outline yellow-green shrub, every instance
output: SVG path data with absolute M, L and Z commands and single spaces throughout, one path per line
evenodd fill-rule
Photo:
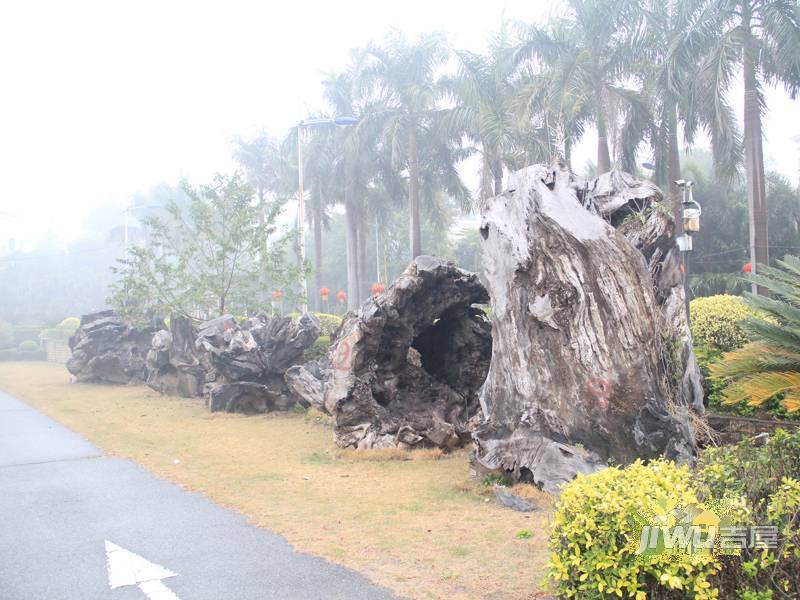
M 57 326 L 57 328 L 62 329 L 69 330 L 73 332 L 79 327 L 80 323 L 80 319 L 77 317 L 69 317 L 62 320 Z
M 632 598 L 639 600 L 655 597 L 705 599 L 718 597 L 709 580 L 720 567 L 712 555 L 700 553 L 636 556 L 640 531 L 636 525 L 645 515 L 662 513 L 664 505 L 681 506 L 700 506 L 690 480 L 690 472 L 687 467 L 679 467 L 668 461 L 654 461 L 647 465 L 638 461 L 624 469 L 612 467 L 591 475 L 578 477 L 562 489 L 550 539 L 551 556 L 548 575 L 555 584 L 560 597 L 588 600 L 616 597 Z
M 748 341 L 748 337 L 741 325 L 749 316 L 760 316 L 758 312 L 748 306 L 741 297 L 729 295 L 717 295 L 706 297 L 696 298 L 690 302 L 691 322 L 691 329 L 695 344 L 726 352 L 742 347 Z
M 321 326 L 320 336 L 331 336 L 334 331 L 341 325 L 342 317 L 338 315 L 318 312 L 311 313 L 320 320 Z M 287 315 L 291 317 L 294 322 L 300 317 L 300 313 L 294 312 Z

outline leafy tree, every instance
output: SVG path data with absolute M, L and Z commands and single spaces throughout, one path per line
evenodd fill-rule
M 140 317 L 151 313 L 162 314 L 177 312 L 188 316 L 205 317 L 230 311 L 244 313 L 258 307 L 259 261 L 255 260 L 262 237 L 259 222 L 259 208 L 253 204 L 253 190 L 238 174 L 231 176 L 217 175 L 211 184 L 195 188 L 183 186 L 190 200 L 184 208 L 172 201 L 167 206 L 168 219 L 152 216 L 143 221 L 150 238 L 150 245 L 132 247 L 113 272 L 119 277 L 112 287 L 111 303 L 120 311 Z M 296 273 L 286 265 L 284 250 L 287 237 L 270 247 L 267 263 L 271 280 L 286 284 L 296 280 Z

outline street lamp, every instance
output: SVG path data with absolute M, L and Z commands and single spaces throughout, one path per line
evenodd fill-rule
M 301 272 L 302 313 L 306 313 L 308 308 L 307 301 L 307 284 L 303 267 L 305 263 L 305 249 L 304 226 L 305 213 L 304 198 L 303 161 L 302 146 L 303 128 L 321 125 L 351 126 L 358 123 L 358 118 L 351 116 L 340 116 L 332 118 L 319 118 L 300 121 L 297 125 L 298 163 L 298 201 L 297 228 L 299 240 L 299 248 L 298 252 Z

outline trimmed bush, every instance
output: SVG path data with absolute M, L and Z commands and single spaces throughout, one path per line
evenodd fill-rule
M 34 341 L 30 340 L 26 340 L 19 344 L 18 349 L 21 352 L 34 352 L 39 350 L 39 344 Z
M 79 327 L 80 323 L 80 319 L 77 317 L 68 317 L 61 321 L 57 326 L 58 330 L 59 329 L 69 330 L 71 334 Z
M 668 461 L 655 461 L 646 465 L 638 461 L 624 469 L 612 467 L 588 476 L 580 475 L 562 490 L 550 539 L 551 556 L 548 576 L 555 582 L 560 597 L 587 600 L 622 597 L 644 600 L 651 598 L 680 598 L 703 599 L 715 598 L 717 594 L 710 581 L 721 566 L 709 553 L 635 555 L 640 533 L 639 525 L 646 516 L 663 514 L 675 506 L 701 506 L 691 483 L 691 474 L 688 467 L 679 467 Z
M 311 313 L 320 320 L 321 328 L 320 336 L 326 336 L 330 337 L 335 330 L 342 324 L 342 317 L 338 315 L 318 312 L 313 312 Z M 293 321 L 297 321 L 300 317 L 300 313 L 294 312 L 287 315 L 287 316 L 291 317 Z
M 761 316 L 759 312 L 749 307 L 741 297 L 728 295 L 718 295 L 707 297 L 697 298 L 691 301 L 690 305 L 691 319 L 691 330 L 696 346 L 704 346 L 711 350 L 726 352 L 742 347 L 748 342 L 748 336 L 741 325 L 748 317 Z
M 331 342 L 330 336 L 322 335 L 316 340 L 312 346 L 307 349 L 304 354 L 304 358 L 306 362 L 320 359 L 324 357 Z
M 28 351 L 22 351 L 15 349 L 6 349 L 4 350 L 0 350 L 0 362 L 25 361 L 42 361 L 46 360 L 46 352 L 42 350 Z
M 41 329 L 41 327 L 25 326 L 13 326 L 14 345 L 16 346 L 25 341 L 31 341 L 38 342 Z

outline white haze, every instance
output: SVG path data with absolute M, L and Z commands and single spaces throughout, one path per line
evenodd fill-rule
M 132 195 L 163 181 L 174 183 L 182 177 L 201 182 L 215 172 L 232 168 L 229 143 L 234 135 L 251 136 L 263 129 L 279 137 L 308 111 L 322 107 L 319 83 L 325 73 L 345 66 L 349 49 L 381 38 L 392 27 L 414 34 L 435 30 L 447 31 L 452 44 L 479 52 L 503 18 L 543 21 L 556 2 L 549 0 L 509 0 L 505 2 L 451 0 L 386 2 L 343 0 L 336 2 L 161 2 L 8 2 L 0 7 L 0 174 L 0 250 L 13 238 L 29 248 L 35 241 L 66 242 L 88 235 L 83 218 L 104 205 L 111 212 L 126 205 Z M 767 163 L 796 181 L 798 162 L 798 134 L 797 105 L 780 89 L 768 93 L 770 112 L 765 123 Z M 590 134 L 577 150 L 574 164 L 581 166 L 594 155 L 595 138 Z

